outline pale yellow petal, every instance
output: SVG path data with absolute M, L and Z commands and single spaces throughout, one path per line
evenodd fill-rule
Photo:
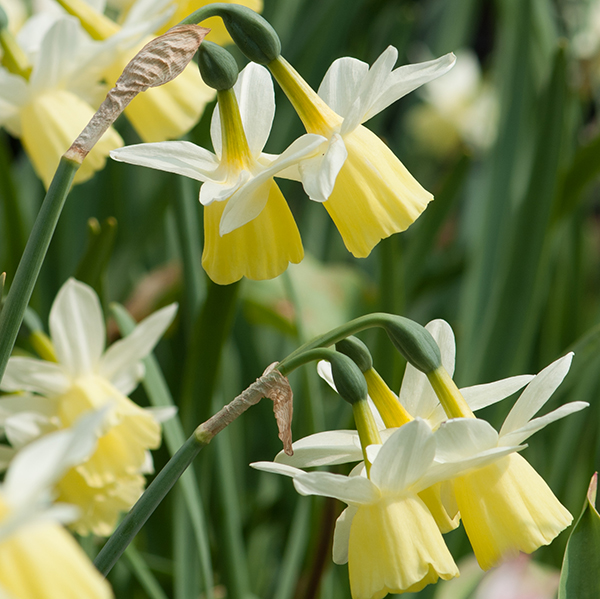
M 349 570 L 352 599 L 381 599 L 389 593 L 416 592 L 428 584 L 436 582 L 440 577 L 445 580 L 458 576 L 458 570 L 444 542 L 438 527 L 422 501 L 416 495 L 393 499 L 387 498 L 376 504 L 360 506 L 352 522 L 349 545 Z
M 392 152 L 376 135 L 362 125 L 344 137 L 348 156 L 338 175 L 333 192 L 324 205 L 337 227 L 348 250 L 356 257 L 366 257 L 380 240 L 408 228 L 421 214 L 433 196 L 422 187 Z
M 250 279 L 261 280 L 274 278 L 286 270 L 290 262 L 299 263 L 303 257 L 303 250 L 299 232 L 293 217 L 286 202 L 277 185 L 273 182 L 266 206 L 257 217 L 245 225 L 221 237 L 219 233 L 219 225 L 226 202 L 214 202 L 204 208 L 204 224 L 205 238 L 202 264 L 208 275 L 215 282 L 222 285 L 233 283 L 245 276 Z
M 456 513 L 451 517 L 443 503 L 441 493 L 442 483 L 436 483 L 436 484 L 422 491 L 418 494 L 434 518 L 441 532 L 445 534 L 457 528 L 460 522 L 460 514 Z
M 129 511 L 142 494 L 145 486 L 145 479 L 141 474 L 122 477 L 112 482 L 96 487 L 91 487 L 86 480 L 74 467 L 63 477 L 57 486 L 58 495 L 57 501 L 68 503 L 77 506 L 81 511 L 80 517 L 70 525 L 77 534 L 86 535 L 91 533 L 101 536 L 109 536 L 114 530 L 121 512 Z
M 488 466 L 453 480 L 455 493 L 464 526 L 480 566 L 486 570 L 496 565 L 502 560 L 516 555 L 519 551 L 530 553 L 543 545 L 547 545 L 572 522 L 572 516 L 556 498 L 546 483 L 521 455 L 514 453 Z
M 159 32 L 161 34 L 177 24 L 182 20 L 193 12 L 213 2 L 209 0 L 179 0 L 177 3 L 177 10 L 169 21 L 163 26 Z M 221 45 L 233 43 L 220 17 L 213 17 L 206 20 L 202 21 L 201 25 L 212 30 L 205 39 Z M 263 6 L 263 0 L 243 0 L 239 1 L 231 0 L 225 0 L 225 4 L 237 4 L 245 6 L 257 12 L 262 12 Z
M 61 157 L 91 119 L 94 111 L 88 104 L 75 95 L 65 90 L 56 89 L 45 93 L 35 98 L 21 110 L 22 143 L 38 175 L 42 180 L 46 188 L 48 188 Z M 75 183 L 90 179 L 96 171 L 103 169 L 110 150 L 123 146 L 123 140 L 111 126 L 85 159 L 75 177 Z
M 17 532 L 0 543 L 0 587 L 14 597 L 20 599 L 107 599 L 113 596 L 108 583 L 93 566 L 81 548 L 69 534 L 60 526 L 52 522 L 37 522 L 20 528 Z
M 179 138 L 193 128 L 199 120 L 207 103 L 213 100 L 216 92 L 202 81 L 197 65 L 191 62 L 178 77 L 164 85 L 146 90 L 135 97 L 125 110 L 125 114 L 144 142 L 156 142 Z M 114 84 L 128 62 L 142 46 L 139 46 L 120 56 L 106 73 L 107 80 Z

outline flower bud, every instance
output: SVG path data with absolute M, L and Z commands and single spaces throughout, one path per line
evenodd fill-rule
M 334 344 L 337 351 L 351 358 L 363 373 L 369 371 L 373 366 L 373 362 L 372 357 L 368 348 L 361 340 L 354 336 L 350 336 Z
M 198 53 L 198 64 L 203 81 L 211 88 L 221 91 L 232 88 L 236 82 L 240 71 L 234 58 L 228 51 L 216 44 L 205 40 L 200 46 Z
M 232 39 L 246 57 L 256 63 L 265 65 L 278 58 L 281 52 L 281 42 L 273 27 L 262 17 L 247 7 L 240 5 L 229 5 L 220 10 L 219 13 Z
M 437 344 L 429 332 L 423 327 L 417 323 L 409 319 L 398 316 L 389 318 L 384 327 L 390 339 L 398 351 L 404 356 L 406 360 L 416 368 L 426 374 L 435 370 L 441 366 L 441 356 L 439 348 Z
M 359 368 L 351 358 L 341 353 L 335 352 L 331 352 L 331 356 L 327 358 L 331 363 L 333 379 L 338 393 L 342 398 L 352 405 L 362 400 L 366 400 L 368 392 L 366 381 L 362 373 Z

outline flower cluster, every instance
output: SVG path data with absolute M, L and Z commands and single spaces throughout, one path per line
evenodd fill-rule
M 448 418 L 443 411 L 448 405 L 437 384 L 409 363 L 399 395 L 395 396 L 372 368 L 364 373 L 369 390 L 372 411 L 379 423 L 381 438 L 367 445 L 356 431 L 337 431 L 318 433 L 295 442 L 293 457 L 280 452 L 275 461 L 254 463 L 254 468 L 291 476 L 298 493 L 341 498 L 349 506 L 337 520 L 332 557 L 337 564 L 348 563 L 353 599 L 380 599 L 388 593 L 415 591 L 430 583 L 459 575 L 440 533 L 454 529 L 462 521 L 480 566 L 486 570 L 522 551 L 528 553 L 552 541 L 573 520 L 571 515 L 560 503 L 544 481 L 518 452 L 527 438 L 550 423 L 588 406 L 585 402 L 571 402 L 543 416 L 534 418 L 560 384 L 569 370 L 573 354 L 567 354 L 534 376 L 521 376 L 458 390 L 447 385 L 446 396 L 458 393 L 468 407 L 460 417 Z M 525 387 L 499 432 L 472 413 L 509 396 Z M 451 328 L 443 321 L 433 321 L 427 327 L 441 349 L 443 367 L 452 374 L 454 367 L 454 340 Z M 368 457 L 347 476 L 318 472 L 306 472 L 303 468 L 358 461 Z M 321 362 L 319 372 L 333 385 L 330 369 Z
M 169 21 L 178 3 L 167 0 L 138 0 L 121 15 L 120 24 L 105 16 L 103 2 L 90 4 L 83 0 L 64 0 L 41 11 L 29 18 L 14 36 L 12 30 L 3 30 L 0 38 L 3 54 L 0 63 L 0 124 L 21 141 L 37 173 L 47 188 L 58 165 L 59 159 L 86 125 L 129 61 L 152 36 L 163 32 L 165 22 Z M 214 91 L 203 83 L 195 65 L 189 65 L 181 75 L 166 85 L 148 90 L 134 99 L 124 112 L 143 141 L 156 141 L 179 138 L 197 123 L 207 103 L 214 99 Z M 110 128 L 91 152 L 76 175 L 75 182 L 84 182 L 104 166 L 109 151 L 123 145 L 123 141 L 115 129 Z M 229 39 L 222 33 L 217 32 L 217 39 L 225 44 Z M 252 0 L 251 7 L 260 10 L 260 2 Z
M 105 351 L 105 325 L 98 297 L 90 287 L 70 278 L 58 293 L 50 312 L 51 360 L 15 356 L 10 359 L 0 390 L 17 393 L 0 398 L 0 423 L 12 448 L 18 451 L 33 441 L 51 432 L 72 427 L 84 414 L 104 407 L 108 410 L 95 451 L 83 462 L 68 469 L 56 484 L 59 500 L 79 506 L 81 512 L 71 526 L 80 534 L 110 535 L 120 513 L 129 509 L 141 495 L 145 485 L 144 473 L 152 470 L 152 460 L 148 450 L 158 448 L 161 438 L 160 421 L 173 413 L 140 408 L 127 397 L 134 389 L 143 374 L 142 360 L 152 349 L 174 318 L 176 305 L 166 307 L 142 321 L 129 336 L 115 343 Z

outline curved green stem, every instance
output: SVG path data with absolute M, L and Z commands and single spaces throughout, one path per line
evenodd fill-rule
M 72 182 L 80 164 L 74 161 L 62 157 L 37 217 L 16 272 L 0 316 L 0 382 L 3 375 L 42 265 Z

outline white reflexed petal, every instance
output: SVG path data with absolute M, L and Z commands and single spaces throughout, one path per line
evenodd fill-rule
M 177 413 L 179 409 L 175 406 L 165 406 L 163 407 L 150 407 L 144 408 L 144 411 L 152 415 L 152 416 L 156 422 L 161 423 L 165 422 L 173 418 Z
M 279 172 L 315 153 L 326 140 L 321 135 L 305 134 L 293 142 L 282 154 L 239 189 L 230 197 L 227 205 L 224 210 L 220 225 L 220 234 L 224 235 L 249 222 L 258 216 L 266 204 L 271 187 L 273 177 Z
M 12 447 L 19 449 L 27 445 L 47 433 L 56 429 L 50 423 L 46 416 L 35 412 L 21 412 L 10 416 L 6 419 L 3 426 L 5 435 Z
M 283 464 L 273 462 L 263 461 L 255 462 L 250 464 L 251 467 L 258 470 L 267 472 L 272 473 L 279 474 L 293 478 L 301 474 L 304 474 L 304 471 L 294 467 Z
M 228 199 L 250 179 L 251 175 L 248 171 L 243 170 L 238 175 L 237 180 L 217 181 L 206 181 L 201 187 L 199 196 L 199 200 L 202 205 L 206 206 L 216 201 L 224 201 Z
M 354 102 L 342 124 L 341 133 L 344 135 L 352 131 L 369 118 L 367 115 L 371 110 L 372 106 L 385 88 L 390 77 L 393 67 L 396 62 L 398 54 L 397 50 L 393 46 L 388 46 L 371 67 L 363 79 L 358 96 Z
M 496 403 L 510 396 L 528 384 L 534 377 L 533 375 L 520 375 L 486 384 L 478 385 L 460 389 L 461 393 L 471 409 L 475 411 Z
M 132 145 L 110 151 L 111 158 L 118 161 L 182 175 L 202 182 L 213 179 L 219 167 L 219 162 L 213 153 L 190 142 L 184 141 L 170 141 L 162 142 Z
M 112 385 L 124 395 L 129 396 L 137 387 L 145 374 L 145 368 L 143 362 L 139 362 L 127 370 L 121 370 L 111 381 Z
M 356 461 L 361 461 L 363 457 L 357 431 L 349 430 L 336 430 L 317 433 L 298 440 L 292 445 L 293 453 L 291 457 L 281 450 L 275 458 L 276 462 L 302 468 L 339 464 Z
M 3 488 L 4 495 L 13 505 L 28 501 L 53 486 L 69 468 L 86 460 L 95 449 L 99 430 L 106 416 L 107 409 L 90 413 L 79 419 L 74 427 L 49 434 L 23 448 L 14 458 L 6 475 Z
M 431 464 L 435 455 L 435 443 L 433 434 L 428 424 L 418 418 L 399 428 L 382 446 L 371 468 L 370 478 L 380 489 L 391 492 L 401 492 L 408 488 L 420 478 Z
M 0 427 L 10 416 L 18 416 L 23 413 L 29 412 L 39 414 L 49 421 L 52 417 L 56 415 L 58 407 L 58 399 L 31 394 L 12 394 L 0 397 Z
M 373 503 L 379 499 L 380 494 L 377 488 L 369 479 L 358 476 L 352 477 L 348 477 L 341 475 L 324 472 L 312 472 L 297 475 L 294 479 L 294 485 L 297 491 L 303 495 L 316 495 L 335 498 L 351 505 L 356 505 Z
M 455 366 L 455 361 L 456 347 L 454 334 L 449 324 L 445 321 L 441 319 L 436 319 L 428 323 L 425 327 L 427 331 L 431 334 L 440 349 L 441 358 L 442 364 L 449 374 L 453 377 Z
M 469 418 L 457 418 L 443 422 L 434 434 L 436 445 L 436 452 L 435 457 L 436 461 L 448 462 L 456 461 L 492 448 L 498 445 L 498 433 L 489 423 L 481 419 Z
M 377 97 L 367 110 L 362 122 L 371 118 L 402 97 L 428 82 L 433 80 L 449 71 L 454 65 L 456 61 L 454 54 L 450 53 L 434 60 L 410 65 L 401 66 L 393 71 Z
M 85 284 L 70 278 L 60 289 L 50 311 L 49 322 L 50 333 L 58 361 L 71 375 L 76 376 L 93 372 L 102 354 L 105 344 L 105 328 L 103 315 L 98 296 L 92 288 Z
M 530 382 L 509 413 L 500 431 L 500 435 L 503 436 L 524 426 L 541 408 L 548 400 L 564 379 L 569 370 L 574 353 L 569 353 L 551 364 L 543 370 Z
M 111 345 L 102 357 L 99 365 L 98 374 L 112 381 L 119 378 L 121 373 L 130 371 L 137 363 L 151 352 L 173 320 L 178 308 L 177 304 L 171 304 L 147 317 L 135 327 L 132 333 Z
M 339 565 L 347 564 L 348 560 L 348 554 L 350 531 L 352 521 L 357 511 L 356 506 L 348 506 L 337 519 L 334 532 L 333 543 L 333 562 Z
M 524 426 L 500 437 L 499 443 L 503 445 L 515 445 L 521 443 L 535 433 L 551 423 L 583 409 L 589 406 L 588 402 L 577 401 L 566 404 L 543 416 L 531 420 Z
M 317 365 L 317 371 L 319 375 L 323 380 L 327 382 L 332 389 L 337 392 L 337 388 L 336 387 L 333 379 L 332 370 L 330 362 L 324 360 L 320 360 Z
M 318 95 L 324 100 L 326 104 L 342 117 L 345 118 L 351 108 L 352 104 L 359 94 L 362 82 L 369 70 L 368 64 L 354 58 L 348 57 L 344 57 L 334 61 L 327 71 L 318 89 Z
M 3 378 L 0 387 L 4 391 L 28 391 L 48 395 L 57 395 L 65 392 L 70 385 L 70 381 L 58 364 L 32 358 L 16 356 L 10 358 Z
M 454 462 L 437 462 L 436 460 L 423 477 L 415 486 L 414 491 L 419 492 L 439 482 L 445 481 L 467 473 L 473 470 L 484 467 L 512 453 L 524 449 L 526 445 L 517 446 L 495 447 L 471 456 L 467 456 Z
M 238 103 L 243 126 L 247 141 L 253 157 L 257 159 L 268 140 L 275 112 L 275 100 L 273 84 L 269 71 L 264 67 L 255 63 L 251 62 L 242 70 L 234 88 Z
M 251 185 L 244 186 L 231 196 L 223 212 L 220 224 L 219 232 L 221 236 L 225 235 L 246 224 L 256 218 L 262 211 L 267 203 L 273 182 L 271 178 L 263 180 L 261 186 Z
M 299 163 L 298 168 L 303 186 L 305 191 L 311 200 L 319 202 L 325 202 L 329 197 L 333 190 L 337 176 L 343 165 L 348 155 L 346 147 L 342 137 L 338 134 L 333 134 L 330 139 L 325 153 L 303 161 Z
M 144 460 L 140 468 L 139 472 L 142 474 L 154 474 L 154 469 L 153 458 L 151 452 L 147 450 L 144 454 Z
M 407 364 L 403 378 L 399 395 L 399 400 L 409 413 L 414 417 L 418 417 L 429 420 L 440 405 L 437 397 L 426 376 L 420 371 L 411 365 Z

